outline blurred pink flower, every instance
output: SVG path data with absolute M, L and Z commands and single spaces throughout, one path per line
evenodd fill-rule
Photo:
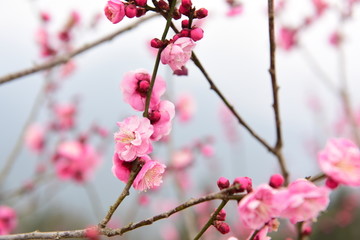
M 124 121 L 116 123 L 120 127 L 119 131 L 114 134 L 114 138 L 116 143 L 115 150 L 119 157 L 121 159 L 125 161 L 133 161 L 137 157 L 145 155 L 152 151 L 152 147 L 151 143 L 150 138 L 153 133 L 153 127 L 150 123 L 150 120 L 146 118 L 141 118 L 137 116 L 127 117 Z
M 238 208 L 240 215 L 240 220 L 243 225 L 254 230 L 256 229 L 260 229 L 262 226 L 280 213 L 280 207 L 275 196 L 278 191 L 265 184 L 261 185 L 252 192 L 245 196 L 240 202 Z
M 168 64 L 174 72 L 176 70 L 181 70 L 181 69 L 187 62 L 191 57 L 192 51 L 196 44 L 195 43 L 191 38 L 187 37 L 181 37 L 172 43 L 171 43 L 162 51 L 161 56 L 161 62 L 164 64 Z
M 176 105 L 176 111 L 180 121 L 182 122 L 186 122 L 190 120 L 193 116 L 196 110 L 196 106 L 194 97 L 192 95 L 188 94 L 182 94 L 178 99 Z
M 138 190 L 143 191 L 154 188 L 155 187 L 159 187 L 163 181 L 162 182 L 162 177 L 165 171 L 166 166 L 163 164 L 159 162 L 152 160 L 151 160 L 149 156 L 146 155 L 141 157 L 141 159 L 146 162 L 145 163 L 136 177 L 133 184 L 133 187 Z
M 267 235 L 269 231 L 269 227 L 268 226 L 264 226 L 255 236 L 253 239 L 258 240 L 269 240 L 272 238 L 268 236 Z M 254 233 L 255 232 L 252 232 L 247 240 L 250 240 L 251 238 Z
M 317 17 L 321 16 L 328 7 L 328 3 L 322 0 L 312 0 L 312 2 L 316 12 L 316 15 Z
M 27 147 L 32 151 L 36 153 L 40 153 L 43 151 L 45 143 L 45 129 L 42 125 L 38 124 L 35 123 L 35 124 L 30 125 L 25 134 L 25 142 Z
M 238 124 L 234 115 L 233 114 L 226 105 L 222 104 L 221 103 L 219 110 L 219 114 L 220 120 L 225 132 L 225 136 L 226 136 L 228 141 L 233 144 L 239 141 L 240 138 L 238 133 L 237 130 Z
M 153 134 L 151 136 L 151 140 L 157 141 L 159 140 L 164 136 L 168 135 L 170 132 L 172 127 L 171 122 L 175 115 L 175 108 L 174 104 L 169 101 L 165 100 L 160 102 L 157 106 L 150 108 L 149 115 L 148 119 L 149 118 L 154 130 Z
M 55 123 L 55 127 L 56 129 L 67 130 L 73 127 L 75 123 L 74 119 L 77 110 L 75 105 L 71 103 L 67 104 L 58 104 L 54 106 L 55 116 L 56 116 Z
M 185 148 L 185 149 L 180 150 L 176 151 L 173 153 L 171 163 L 174 168 L 180 169 L 184 168 L 188 166 L 193 162 L 194 158 L 193 154 L 190 149 Z
M 64 180 L 71 179 L 79 183 L 82 183 L 90 179 L 98 166 L 101 160 L 99 155 L 91 145 L 77 141 L 65 141 L 60 144 L 57 148 L 56 154 L 54 160 L 57 175 L 60 179 Z
M 277 43 L 278 43 L 279 47 L 287 51 L 291 50 L 291 49 L 297 45 L 297 29 L 292 28 L 288 27 L 281 27 L 280 30 Z
M 106 5 L 104 9 L 105 14 L 108 19 L 114 24 L 118 23 L 119 22 L 124 18 L 125 14 L 125 7 L 124 3 L 119 0 L 109 0 Z
M 214 156 L 214 149 L 212 145 L 208 143 L 204 144 L 202 144 L 200 150 L 203 155 L 204 156 L 209 158 Z
M 241 15 L 243 12 L 243 5 L 241 4 L 236 5 L 231 7 L 230 8 L 226 14 L 229 17 L 233 17 L 239 15 Z
M 14 209 L 4 205 L 0 205 L 0 235 L 5 235 L 9 234 L 16 228 L 17 224 L 17 215 Z
M 139 111 L 143 111 L 145 108 L 145 104 L 146 98 L 150 85 L 151 75 L 147 71 L 142 69 L 137 70 L 126 73 L 123 80 L 120 85 L 121 90 L 123 94 L 124 101 L 130 104 L 135 110 Z M 161 77 L 157 76 L 154 85 L 150 101 L 150 107 L 153 107 L 160 103 L 160 98 L 164 93 L 166 89 L 166 83 Z
M 299 222 L 315 219 L 319 214 L 320 212 L 325 210 L 329 203 L 329 198 L 330 190 L 325 187 L 319 187 L 307 180 L 303 179 L 298 179 L 290 184 L 287 188 L 282 190 L 278 193 L 276 198 L 278 202 L 275 204 L 281 205 L 283 209 L 280 214 L 281 217 L 288 218 L 292 224 Z
M 332 33 L 331 34 L 329 37 L 329 42 L 332 46 L 336 47 L 340 47 L 338 46 L 342 43 L 343 37 L 338 31 L 336 31 Z
M 341 184 L 353 186 L 360 186 L 360 152 L 358 147 L 351 140 L 345 139 L 340 138 L 338 139 L 330 139 L 327 143 L 324 149 L 318 153 L 318 162 L 322 171 L 329 177 L 333 180 Z

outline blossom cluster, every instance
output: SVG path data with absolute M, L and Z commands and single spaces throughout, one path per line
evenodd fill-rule
M 121 122 L 118 122 L 119 131 L 114 134 L 115 146 L 115 151 L 112 170 L 115 176 L 121 181 L 126 182 L 129 180 L 131 170 L 135 161 L 140 162 L 142 167 L 133 184 L 134 188 L 141 191 L 156 187 L 160 185 L 162 181 L 162 175 L 166 169 L 165 165 L 157 161 L 151 159 L 149 155 L 152 151 L 152 141 L 158 141 L 171 132 L 171 122 L 175 115 L 175 108 L 174 104 L 167 100 L 161 100 L 161 96 L 165 93 L 166 87 L 165 81 L 160 77 L 155 77 L 153 85 L 151 95 L 150 94 L 152 76 L 144 69 L 139 69 L 126 73 L 120 85 L 124 100 L 136 111 L 143 111 L 148 107 L 148 112 L 147 117 L 130 116 Z M 146 107 L 146 100 L 149 94 L 149 105 Z

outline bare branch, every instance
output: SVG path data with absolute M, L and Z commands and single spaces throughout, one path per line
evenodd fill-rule
M 279 87 L 277 83 L 276 70 L 276 59 L 275 55 L 276 47 L 275 39 L 274 22 L 274 4 L 273 0 L 268 0 L 268 16 L 269 32 L 270 54 L 270 65 L 269 72 L 271 77 L 273 97 L 273 106 L 275 119 L 277 140 L 274 149 L 276 157 L 277 155 L 278 160 L 281 170 L 283 176 L 285 180 L 285 184 L 289 183 L 288 182 L 288 175 L 289 175 L 282 152 L 282 147 L 283 143 L 282 138 L 281 122 L 280 117 L 280 112 L 278 94 Z
M 111 40 L 117 36 L 136 27 L 142 23 L 158 15 L 159 14 L 153 14 L 141 18 L 141 19 L 126 27 L 118 30 L 112 33 L 93 42 L 88 43 L 77 49 L 67 54 L 60 56 L 56 57 L 53 59 L 44 63 L 16 72 L 9 74 L 0 78 L 0 84 L 2 84 L 22 77 L 41 71 L 51 68 L 58 65 L 66 63 L 74 57 L 90 49 L 103 43 Z

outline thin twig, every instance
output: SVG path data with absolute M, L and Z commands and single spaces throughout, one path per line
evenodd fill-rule
M 124 234 L 125 233 L 144 226 L 150 225 L 159 220 L 167 218 L 176 213 L 198 204 L 209 201 L 217 199 L 228 200 L 233 200 L 238 201 L 242 199 L 245 195 L 230 195 L 227 193 L 240 188 L 238 184 L 218 192 L 209 194 L 205 196 L 195 199 L 191 199 L 180 205 L 166 212 L 138 222 L 136 223 L 131 223 L 124 227 L 119 229 L 103 228 L 100 227 L 99 230 L 100 235 L 104 235 L 110 237 Z M 81 229 L 79 230 L 66 231 L 48 232 L 41 232 L 37 231 L 29 233 L 14 234 L 10 235 L 5 235 L 1 236 L 1 240 L 15 240 L 38 239 L 52 239 L 75 238 L 85 238 L 86 229 Z
M 104 218 L 99 224 L 100 229 L 101 228 L 105 228 L 107 224 L 110 220 L 112 216 L 118 207 L 125 198 L 125 197 L 129 195 L 129 190 L 137 175 L 138 174 L 142 167 L 137 161 L 136 159 L 134 163 L 134 166 L 130 174 L 130 175 L 129 179 L 122 192 L 116 201 L 110 208 L 107 214 Z
M 196 240 L 200 239 L 200 238 L 213 223 L 215 219 L 219 213 L 225 206 L 227 204 L 228 200 L 223 200 L 216 210 L 212 215 L 210 218 L 200 231 L 195 237 L 194 240 Z
M 60 56 L 56 57 L 53 59 L 44 63 L 16 72 L 9 74 L 0 78 L 0 84 L 2 84 L 22 77 L 41 71 L 51 68 L 58 65 L 67 63 L 71 59 L 76 56 L 98 45 L 111 40 L 117 36 L 136 27 L 142 23 L 158 15 L 159 14 L 152 14 L 154 15 L 149 15 L 141 18 L 141 19 L 126 27 L 118 30 L 112 33 L 93 42 L 88 43 L 77 49 L 67 54 Z
M 273 105 L 275 119 L 276 129 L 276 136 L 277 140 L 274 149 L 276 157 L 277 156 L 281 170 L 283 176 L 285 180 L 285 183 L 287 186 L 289 173 L 286 167 L 285 160 L 282 153 L 282 145 L 283 147 L 282 135 L 280 115 L 279 100 L 278 93 L 279 87 L 277 83 L 276 70 L 276 55 L 275 57 L 276 49 L 274 23 L 274 4 L 273 0 L 268 0 L 268 15 L 269 33 L 270 55 L 270 66 L 269 71 L 271 78 L 273 97 Z

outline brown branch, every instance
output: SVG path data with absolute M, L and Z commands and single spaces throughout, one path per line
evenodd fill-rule
M 159 14 L 152 14 L 154 15 L 149 15 L 141 18 L 141 19 L 126 27 L 118 30 L 112 33 L 93 42 L 88 43 L 77 49 L 67 54 L 60 56 L 56 57 L 53 59 L 44 63 L 16 72 L 9 74 L 0 78 L 0 84 L 2 84 L 22 77 L 41 71 L 54 67 L 58 65 L 67 63 L 70 59 L 90 49 L 103 43 L 111 40 L 117 36 L 136 27 L 142 23 L 158 15 Z
M 245 195 L 229 195 L 228 193 L 236 189 L 240 189 L 238 184 L 236 185 L 218 192 L 207 195 L 196 199 L 191 199 L 184 203 L 166 212 L 138 222 L 136 223 L 131 223 L 126 226 L 122 228 L 117 229 L 105 228 L 99 228 L 99 234 L 104 235 L 110 237 L 124 234 L 125 233 L 144 226 L 150 225 L 155 222 L 169 217 L 174 214 L 181 211 L 193 206 L 204 202 L 213 200 L 217 199 L 226 200 L 233 200 L 238 201 L 242 199 Z M 1 236 L 1 240 L 15 240 L 38 239 L 52 239 L 75 238 L 85 238 L 86 229 L 81 229 L 79 230 L 66 231 L 48 232 L 41 232 L 37 231 L 29 233 L 14 234 L 10 235 L 5 235 Z
M 279 100 L 278 93 L 279 87 L 277 83 L 276 70 L 276 57 L 275 55 L 276 49 L 274 25 L 274 4 L 273 0 L 268 0 L 268 15 L 269 33 L 270 55 L 270 66 L 269 71 L 271 78 L 273 97 L 273 105 L 275 119 L 276 129 L 276 136 L 277 140 L 274 149 L 276 157 L 277 156 L 281 170 L 283 176 L 285 180 L 285 184 L 287 185 L 289 175 L 282 152 L 283 141 L 282 140 L 282 135 L 280 115 Z
M 110 208 L 107 214 L 104 218 L 99 224 L 100 229 L 101 228 L 105 228 L 107 224 L 110 220 L 113 214 L 121 203 L 125 198 L 125 197 L 129 195 L 129 190 L 137 175 L 141 169 L 142 168 L 141 164 L 139 164 L 137 160 L 135 160 L 133 168 L 130 174 L 130 175 L 129 179 L 122 192 L 116 201 Z

